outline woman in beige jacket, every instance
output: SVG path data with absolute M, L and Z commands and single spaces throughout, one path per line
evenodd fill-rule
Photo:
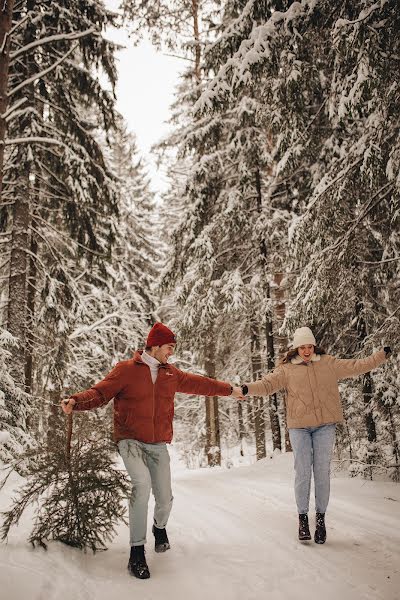
M 330 464 L 334 444 L 336 423 L 343 421 L 343 413 L 339 394 L 338 381 L 368 372 L 382 364 L 390 353 L 390 348 L 386 347 L 366 358 L 360 359 L 338 359 L 328 355 L 316 345 L 316 341 L 312 332 L 308 327 L 301 327 L 295 331 L 291 348 L 284 357 L 282 363 L 272 372 L 264 375 L 261 380 L 241 386 L 243 395 L 268 396 L 282 389 L 286 389 L 286 413 L 287 425 L 294 456 L 295 480 L 295 494 L 299 517 L 299 540 L 311 540 L 308 522 L 308 513 L 312 470 L 314 474 L 316 520 L 315 542 L 322 544 L 326 541 L 325 514 L 329 499 L 330 487 Z

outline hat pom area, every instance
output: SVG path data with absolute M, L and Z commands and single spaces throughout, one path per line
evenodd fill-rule
M 293 340 L 291 345 L 293 349 L 295 349 L 301 346 L 307 345 L 311 345 L 316 346 L 316 341 L 314 336 L 310 328 L 306 327 L 302 327 L 297 329 L 296 329 L 293 336 Z
M 176 337 L 174 333 L 166 326 L 160 322 L 156 322 L 153 326 L 148 335 L 146 343 L 146 347 L 159 346 L 166 344 L 176 343 Z

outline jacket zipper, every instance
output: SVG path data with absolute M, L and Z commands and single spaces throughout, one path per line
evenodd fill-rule
M 152 415 L 153 433 L 153 442 L 155 442 L 155 383 L 153 383 L 153 410 Z
M 310 370 L 308 370 L 309 379 L 311 392 L 312 395 L 314 412 L 316 419 L 317 422 L 319 422 L 315 400 L 315 397 L 312 385 Z M 310 365 L 312 367 L 313 371 L 313 376 L 314 374 L 314 366 L 311 362 Z M 315 375 L 314 377 L 313 379 L 315 380 Z

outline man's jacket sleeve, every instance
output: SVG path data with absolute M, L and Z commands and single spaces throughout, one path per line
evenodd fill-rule
M 100 407 L 106 404 L 122 390 L 123 386 L 123 367 L 119 362 L 106 377 L 98 383 L 93 386 L 89 389 L 71 396 L 76 402 L 74 406 L 74 411 L 81 411 L 88 410 Z
M 229 396 L 231 393 L 231 386 L 229 383 L 198 375 L 187 373 L 176 368 L 178 380 L 177 392 L 208 396 Z

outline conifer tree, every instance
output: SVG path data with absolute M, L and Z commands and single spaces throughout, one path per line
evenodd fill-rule
M 381 345 L 384 338 L 389 343 L 398 327 L 396 311 L 398 295 L 391 285 L 397 266 L 398 241 L 395 230 L 398 200 L 397 180 L 393 168 L 397 160 L 398 134 L 395 105 L 398 87 L 392 77 L 398 40 L 394 33 L 398 18 L 395 1 L 382 4 L 341 2 L 332 13 L 327 3 L 310 6 L 306 3 L 269 2 L 263 21 L 255 25 L 253 15 L 259 3 L 249 2 L 238 10 L 237 18 L 223 33 L 214 48 L 214 56 L 224 47 L 228 56 L 198 102 L 198 107 L 230 105 L 249 92 L 263 97 L 265 124 L 272 136 L 272 154 L 276 163 L 275 172 L 282 183 L 286 180 L 298 216 L 290 230 L 291 270 L 300 274 L 295 283 L 294 299 L 286 324 L 289 329 L 306 322 L 313 325 L 325 345 L 345 355 Z M 375 413 L 371 384 L 364 381 L 363 407 L 371 443 L 375 435 L 371 416 Z
M 82 245 L 97 253 L 107 252 L 113 232 L 107 229 L 110 215 L 115 211 L 115 194 L 100 149 L 93 134 L 93 123 L 87 122 L 82 112 L 96 105 L 100 118 L 97 123 L 108 130 L 113 120 L 113 101 L 110 95 L 102 90 L 94 71 L 101 64 L 113 83 L 115 76 L 111 44 L 105 42 L 100 33 L 102 28 L 113 19 L 101 4 L 88 6 L 72 1 L 61 4 L 28 0 L 18 4 L 13 15 L 17 25 L 11 38 L 10 53 L 10 69 L 8 93 L 10 100 L 6 143 L 8 147 L 6 165 L 7 183 L 3 194 L 6 210 L 12 207 L 10 226 L 11 232 L 9 293 L 7 325 L 11 333 L 19 339 L 20 349 L 15 355 L 14 368 L 20 384 L 24 383 L 26 335 L 26 324 L 28 317 L 28 254 L 39 241 L 33 230 L 37 220 L 43 219 L 50 227 L 56 227 L 61 213 L 66 233 Z

